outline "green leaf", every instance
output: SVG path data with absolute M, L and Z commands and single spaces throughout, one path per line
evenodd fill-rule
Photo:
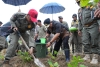
M 74 67 L 70 64 L 68 64 L 68 67 Z
M 100 0 L 94 0 L 95 3 L 98 3 Z
M 81 0 L 80 2 L 80 6 L 83 7 L 89 6 L 88 5 L 88 4 L 90 0 Z
M 53 65 L 55 66 L 53 67 L 59 67 L 59 65 L 56 61 Z
M 55 56 L 50 57 L 54 60 L 55 58 Z
M 54 51 L 55 56 L 58 52 L 56 51 Z
M 2 55 L 0 55 L 0 59 L 3 60 L 4 60 L 4 56 Z
M 50 60 L 48 60 L 48 63 L 50 67 L 54 67 L 52 61 Z
M 82 64 L 81 63 L 79 67 L 86 67 L 86 66 Z

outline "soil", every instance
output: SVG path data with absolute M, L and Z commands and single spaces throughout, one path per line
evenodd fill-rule
M 23 62 L 21 58 L 18 57 L 20 56 L 17 56 L 13 57 L 10 61 L 10 65 L 11 63 L 12 67 L 37 67 L 34 63 L 34 61 L 28 62 L 27 63 Z M 65 61 L 65 56 L 63 55 L 58 55 L 57 58 L 52 62 L 59 62 L 57 63 L 61 66 L 58 67 L 67 67 L 67 63 Z M 48 56 L 45 58 L 39 58 L 39 59 L 46 67 L 50 67 L 47 62 L 49 58 L 50 60 L 51 58 L 52 57 Z M 98 65 L 91 65 L 90 63 L 86 62 L 82 62 L 82 64 L 86 65 L 88 67 L 100 67 L 100 61 Z M 3 61 L 4 60 L 0 60 L 0 65 Z M 83 57 L 83 55 L 79 55 L 82 57 Z

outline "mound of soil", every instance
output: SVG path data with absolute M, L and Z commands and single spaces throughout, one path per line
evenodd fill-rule
M 16 56 L 14 57 L 10 60 L 10 64 L 14 67 L 37 67 L 34 62 L 34 61 L 27 62 L 23 62 L 21 58 L 18 57 L 20 56 Z M 66 67 L 66 65 L 64 55 L 62 56 L 63 55 L 58 55 L 60 56 L 56 58 L 53 62 L 59 62 L 57 63 L 61 66 L 59 67 Z M 48 56 L 45 58 L 38 58 L 46 67 L 50 67 L 48 64 L 48 60 L 51 58 Z M 4 60 L 0 60 L 0 63 L 4 62 L 2 61 Z
M 10 65 L 11 63 L 13 67 L 37 67 L 34 62 L 33 60 L 29 62 L 26 62 L 26 63 L 22 61 L 22 59 L 18 56 L 13 57 L 10 61 Z M 67 63 L 65 61 L 65 56 L 63 55 L 58 55 L 58 57 L 54 60 L 52 61 L 55 62 L 59 62 L 57 63 L 61 66 L 58 67 L 67 67 Z M 47 61 L 52 58 L 49 56 L 45 57 L 47 58 L 39 58 L 39 60 L 47 67 L 51 67 L 49 66 Z M 88 67 L 100 67 L 100 61 L 98 65 L 91 65 L 91 64 L 87 62 L 83 62 L 82 64 L 86 65 Z M 4 60 L 0 60 L 0 63 L 4 62 L 2 61 Z M 84 55 L 80 56 L 83 57 L 83 56 Z M 72 57 L 71 56 L 71 58 L 72 58 Z

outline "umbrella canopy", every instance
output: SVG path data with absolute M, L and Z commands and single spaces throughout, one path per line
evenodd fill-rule
M 27 3 L 31 1 L 32 0 L 2 0 L 4 3 L 16 6 L 22 5 L 26 5 Z
M 65 10 L 65 8 L 61 5 L 55 2 L 51 2 L 51 3 L 46 4 L 39 10 L 41 13 L 52 14 L 61 12 Z
M 22 12 L 21 11 L 20 9 L 20 5 L 25 5 L 32 0 L 1 0 L 6 4 L 11 4 L 9 5 L 19 6 L 19 8 L 18 12 Z M 19 10 L 20 10 L 20 11 L 19 11 Z
M 52 14 L 52 18 L 53 18 L 53 14 L 56 13 L 58 13 L 64 11 L 65 9 L 62 5 L 55 2 L 51 2 L 51 3 L 46 4 L 39 10 L 41 13 Z

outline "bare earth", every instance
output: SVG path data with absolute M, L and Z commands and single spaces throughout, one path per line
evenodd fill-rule
M 17 56 L 13 57 L 10 61 L 10 64 L 12 64 L 12 67 L 37 67 L 34 63 L 34 61 L 28 62 L 26 63 L 22 62 L 22 60 Z M 65 56 L 63 55 L 58 55 L 58 57 L 53 61 L 55 62 L 59 62 L 57 63 L 61 66 L 58 67 L 67 67 L 67 64 L 65 62 Z M 49 59 L 51 58 L 48 56 L 45 58 L 39 58 L 41 62 L 43 62 L 46 67 L 50 67 L 47 62 L 48 58 Z M 82 64 L 86 65 L 88 67 L 100 67 L 100 61 L 98 65 L 91 65 L 91 64 L 87 62 L 83 62 Z M 0 60 L 0 65 L 3 61 L 4 60 Z M 2 66 L 1 65 L 1 67 L 2 67 Z

